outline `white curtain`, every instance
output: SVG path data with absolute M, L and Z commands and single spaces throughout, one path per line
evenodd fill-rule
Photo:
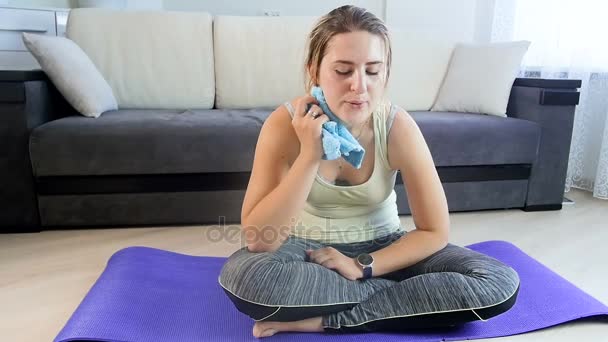
M 520 77 L 565 78 L 582 80 L 581 95 L 580 102 L 576 109 L 565 191 L 569 191 L 572 187 L 592 191 L 594 197 L 608 199 L 608 28 L 605 17 L 608 12 L 608 2 L 601 0 L 496 0 L 495 5 L 492 32 L 492 41 L 518 40 L 523 39 L 531 41 L 531 45 L 524 59 Z

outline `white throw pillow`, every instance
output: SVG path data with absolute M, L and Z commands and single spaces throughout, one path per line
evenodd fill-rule
M 522 59 L 530 45 L 530 41 L 514 41 L 479 45 L 475 44 L 457 44 L 455 48 L 444 80 L 436 100 L 431 111 L 450 111 L 488 114 L 505 117 L 510 93 L 513 83 L 518 74 Z
M 106 111 L 117 109 L 117 102 L 109 85 L 88 57 L 79 46 L 69 39 L 62 37 L 23 33 L 23 40 L 26 46 L 39 63 L 42 69 L 64 97 L 78 112 L 85 116 L 96 118 Z

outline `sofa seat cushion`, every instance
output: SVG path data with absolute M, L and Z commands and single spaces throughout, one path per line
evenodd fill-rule
M 222 172 L 247 172 L 251 170 L 256 142 L 263 123 L 273 110 L 269 109 L 241 110 L 140 110 L 110 110 L 96 119 L 79 116 L 70 116 L 47 123 L 34 129 L 30 138 L 30 153 L 35 176 L 85 175 L 121 175 Z
M 255 146 L 262 125 L 273 109 L 231 110 L 140 110 L 112 110 L 95 119 L 78 116 L 70 116 L 47 123 L 34 129 L 30 138 L 30 153 L 35 176 L 115 175 L 162 174 L 225 172 L 249 172 L 252 168 Z M 437 112 L 410 112 L 422 131 L 437 166 L 462 166 L 516 164 L 530 164 L 535 161 L 540 131 L 538 124 L 526 120 L 465 113 Z
M 411 111 L 410 113 L 420 128 L 430 149 L 436 166 L 469 166 L 515 164 L 532 164 L 536 160 L 541 130 L 537 123 L 522 119 L 456 112 L 421 112 Z

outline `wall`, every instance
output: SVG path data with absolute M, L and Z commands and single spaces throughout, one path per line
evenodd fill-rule
M 495 6 L 495 0 L 478 0 L 475 13 L 475 26 L 474 41 L 481 43 L 489 43 L 491 40 L 493 22 Z
M 410 30 L 433 36 L 439 36 L 443 39 L 482 42 L 489 42 L 495 0 L 365 0 L 351 1 L 325 0 L 292 1 L 272 0 L 242 1 L 234 0 L 230 1 L 202 0 L 163 0 L 164 9 L 171 10 L 188 10 L 207 11 L 213 14 L 222 15 L 263 15 L 265 11 L 279 11 L 282 16 L 304 15 L 309 16 L 322 15 L 334 8 L 346 4 L 351 4 L 363 7 L 385 20 L 390 27 L 405 30 Z
M 20 6 L 27 7 L 37 7 L 60 8 L 69 8 L 74 7 L 74 0 L 9 0 L 5 1 L 0 1 L 0 4 L 11 6 L 20 7 Z
M 215 15 L 264 15 L 264 11 L 278 11 L 281 16 L 292 16 L 296 15 L 313 16 L 319 16 L 326 13 L 332 9 L 348 3 L 366 8 L 384 20 L 392 28 L 417 32 L 427 35 L 440 37 L 444 39 L 485 43 L 490 41 L 495 0 L 357 0 L 351 1 L 329 0 L 306 0 L 302 1 L 264 0 L 247 1 L 243 0 L 228 0 L 224 1 L 210 0 L 114 0 L 124 2 L 130 9 L 158 9 L 188 11 L 207 11 Z M 78 0 L 0 0 L 0 2 L 11 6 L 78 7 Z
M 277 0 L 240 1 L 230 0 L 225 1 L 207 0 L 164 0 L 164 8 L 168 10 L 196 10 L 207 11 L 215 15 L 240 15 L 244 16 L 255 15 L 263 15 L 264 10 L 270 10 L 279 11 L 281 16 L 319 16 L 328 12 L 332 9 L 345 4 L 350 4 L 366 8 L 379 17 L 384 18 L 384 0 L 361 0 L 355 1 L 321 0 L 291 1 Z
M 460 0 L 456 1 L 444 0 L 427 0 L 423 1 L 415 0 L 386 0 L 386 7 L 387 15 L 386 22 L 392 28 L 397 28 L 401 30 L 408 31 L 418 32 L 430 37 L 435 36 L 452 41 L 469 41 L 473 40 L 475 29 L 475 18 L 476 0 Z
M 56 8 L 65 8 L 88 7 L 88 4 L 93 2 L 82 1 L 82 3 L 87 5 L 82 6 L 79 0 L 4 0 L 0 0 L 0 5 L 5 5 L 19 7 L 33 7 Z M 131 9 L 163 9 L 163 0 L 110 0 L 112 1 L 105 0 L 105 2 L 98 2 L 110 5 L 114 5 L 120 7 L 127 7 Z

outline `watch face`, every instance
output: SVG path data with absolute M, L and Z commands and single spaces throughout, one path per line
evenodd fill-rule
M 372 256 L 368 254 L 364 253 L 365 254 L 360 254 L 357 258 L 358 262 L 363 265 L 366 266 L 368 266 L 372 264 L 373 260 Z

